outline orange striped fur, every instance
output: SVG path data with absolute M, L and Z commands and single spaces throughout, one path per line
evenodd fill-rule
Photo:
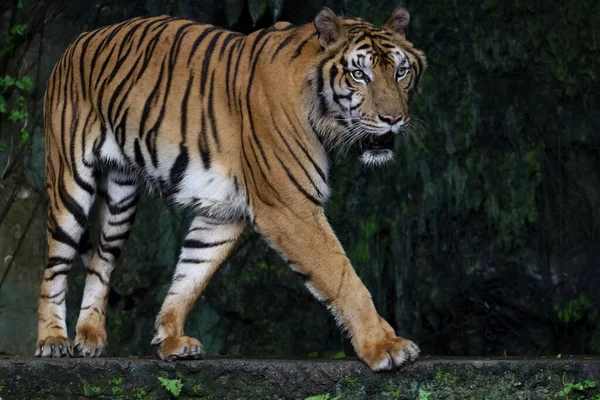
M 80 35 L 66 51 L 48 81 L 45 104 L 47 190 L 49 195 L 48 228 L 49 259 L 40 292 L 37 357 L 99 356 L 107 344 L 105 320 L 110 277 L 132 227 L 139 196 L 145 190 L 160 194 L 170 201 L 192 208 L 196 213 L 183 245 L 170 288 L 156 322 L 155 344 L 162 360 L 196 358 L 202 355 L 201 343 L 183 334 L 186 317 L 219 265 L 225 260 L 246 225 L 251 224 L 287 260 L 316 298 L 325 303 L 351 338 L 358 355 L 374 370 L 391 369 L 417 356 L 418 348 L 411 341 L 397 337 L 390 325 L 377 314 L 369 293 L 356 274 L 322 210 L 329 194 L 327 150 L 337 146 L 355 146 L 363 162 L 376 165 L 391 160 L 393 137 L 405 134 L 410 121 L 407 103 L 409 94 L 416 90 L 426 59 L 403 35 L 409 19 L 407 11 L 399 7 L 381 30 L 359 19 L 339 18 L 328 8 L 320 12 L 313 23 L 297 27 L 283 22 L 247 36 L 208 25 L 167 17 L 137 18 Z M 65 297 L 67 275 L 77 254 L 81 253 L 88 272 L 74 343 L 67 337 Z M 86 231 L 89 210 L 97 197 L 101 203 L 101 231 L 99 247 L 91 254 Z

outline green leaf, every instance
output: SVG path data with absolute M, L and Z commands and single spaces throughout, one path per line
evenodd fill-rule
M 3 87 L 9 87 L 14 85 L 15 83 L 15 78 L 12 77 L 8 75 L 6 75 L 4 79 Z
M 254 25 L 264 16 L 267 6 L 267 0 L 249 0 L 248 5 L 249 10 L 251 18 L 254 24 Z
M 8 146 L 7 142 L 4 141 L 0 141 L 0 152 L 5 150 Z
M 28 25 L 24 24 L 16 25 L 14 25 L 11 29 L 11 33 L 15 35 L 16 35 L 24 36 L 28 29 Z
M 342 351 L 341 351 L 331 356 L 331 359 L 345 359 L 345 353 Z
M 27 111 L 23 110 L 15 110 L 17 111 L 13 111 L 8 118 L 8 119 L 14 121 L 27 119 L 28 115 Z
M 269 0 L 268 2 L 272 15 L 274 21 L 278 21 L 281 14 L 283 10 L 284 2 L 284 0 Z
M 169 379 L 161 377 L 158 377 L 158 379 L 161 383 L 164 388 L 175 397 L 177 398 L 181 393 L 181 391 L 183 387 L 183 385 L 180 379 Z
M 18 0 L 17 7 L 19 9 L 23 9 L 24 5 L 24 0 Z
M 32 90 L 33 86 L 33 82 L 29 76 L 24 76 L 21 80 L 17 81 L 16 82 L 16 86 L 20 89 L 28 91 Z
M 332 400 L 331 397 L 330 393 L 324 393 L 326 394 L 322 394 L 308 397 L 309 398 L 305 398 L 305 400 Z
M 238 22 L 244 7 L 244 0 L 226 0 L 226 14 L 228 25 L 230 26 Z
M 6 101 L 3 95 L 1 93 L 0 96 L 0 113 L 5 113 L 6 111 Z
M 22 128 L 21 131 L 21 138 L 23 142 L 27 142 L 29 138 L 29 133 L 27 129 L 26 128 Z

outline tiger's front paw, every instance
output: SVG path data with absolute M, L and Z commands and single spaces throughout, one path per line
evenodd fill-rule
M 413 361 L 417 358 L 420 351 L 417 345 L 411 341 L 400 337 L 393 337 L 382 342 L 366 345 L 364 350 L 359 353 L 360 357 L 374 372 L 389 370 L 400 367 L 407 362 Z
M 173 361 L 183 359 L 197 359 L 203 357 L 203 348 L 200 342 L 196 339 L 185 336 L 179 337 L 167 337 L 159 344 L 158 355 L 162 360 Z
M 66 357 L 73 357 L 73 344 L 72 340 L 65 336 L 49 336 L 45 338 L 38 340 L 36 346 L 35 357 L 51 357 L 55 358 Z
M 103 326 L 100 328 L 88 325 L 78 326 L 76 330 L 77 332 L 75 342 L 75 347 L 80 355 L 87 358 L 92 357 L 100 357 L 107 344 L 107 336 L 106 331 Z

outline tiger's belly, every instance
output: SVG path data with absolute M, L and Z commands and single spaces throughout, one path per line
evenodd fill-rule
M 109 131 L 105 140 L 98 153 L 103 164 L 115 166 L 131 171 L 132 177 L 136 178 L 140 187 L 151 193 L 159 193 L 170 201 L 192 209 L 198 214 L 219 220 L 238 220 L 243 219 L 250 215 L 249 205 L 246 192 L 240 184 L 239 178 L 222 166 L 215 159 L 208 168 L 197 153 L 189 149 L 184 166 L 177 162 L 181 155 L 181 147 L 168 140 L 163 141 L 159 140 L 156 152 L 156 163 L 152 163 L 152 159 L 143 147 L 136 156 L 134 134 L 128 137 L 123 148 L 119 147 L 113 134 Z
M 225 173 L 219 171 L 218 167 L 214 167 L 207 171 L 200 169 L 189 173 L 182 178 L 178 186 L 170 197 L 171 200 L 179 204 L 193 208 L 199 214 L 220 220 L 237 220 L 242 219 L 249 215 L 247 196 L 242 190 L 236 177 L 232 177 Z

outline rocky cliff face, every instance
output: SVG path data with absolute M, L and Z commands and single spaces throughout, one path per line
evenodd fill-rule
M 550 7 L 542 3 L 486 0 L 446 4 L 427 0 L 408 5 L 413 17 L 408 35 L 428 56 L 429 66 L 421 94 L 412 106 L 422 125 L 420 140 L 397 145 L 398 162 L 382 170 L 366 170 L 349 155 L 332 154 L 334 194 L 326 210 L 356 269 L 371 290 L 378 309 L 401 333 L 419 341 L 425 354 L 466 355 L 589 353 L 600 352 L 600 268 L 600 195 L 599 38 L 591 23 L 600 19 L 599 4 L 593 0 L 561 3 Z M 14 122 L 0 113 L 0 324 L 0 353 L 33 354 L 38 288 L 45 262 L 45 206 L 43 155 L 42 100 L 46 80 L 56 60 L 78 33 L 138 15 L 167 13 L 226 25 L 226 2 L 181 0 L 114 1 L 28 0 L 0 4 L 4 49 L 0 54 L 0 76 L 32 77 L 32 91 L 0 87 L 10 110 L 23 94 L 29 116 Z M 247 232 L 234 256 L 222 266 L 189 320 L 188 333 L 201 339 L 210 354 L 241 356 L 338 356 L 350 350 L 326 310 L 319 306 L 273 251 L 253 233 Z M 110 355 L 149 355 L 153 321 L 166 292 L 188 217 L 160 200 L 145 199 L 134 233 L 115 273 L 108 317 Z M 325 2 L 339 11 L 381 23 L 393 8 L 390 1 Z M 323 2 L 284 2 L 282 19 L 298 23 L 308 21 Z M 80 265 L 70 277 L 69 320 L 73 329 L 85 275 Z M 250 15 L 246 9 L 232 29 L 252 30 Z M 30 136 L 23 142 L 21 129 L 25 123 Z M 271 22 L 267 14 L 257 24 L 263 27 Z

